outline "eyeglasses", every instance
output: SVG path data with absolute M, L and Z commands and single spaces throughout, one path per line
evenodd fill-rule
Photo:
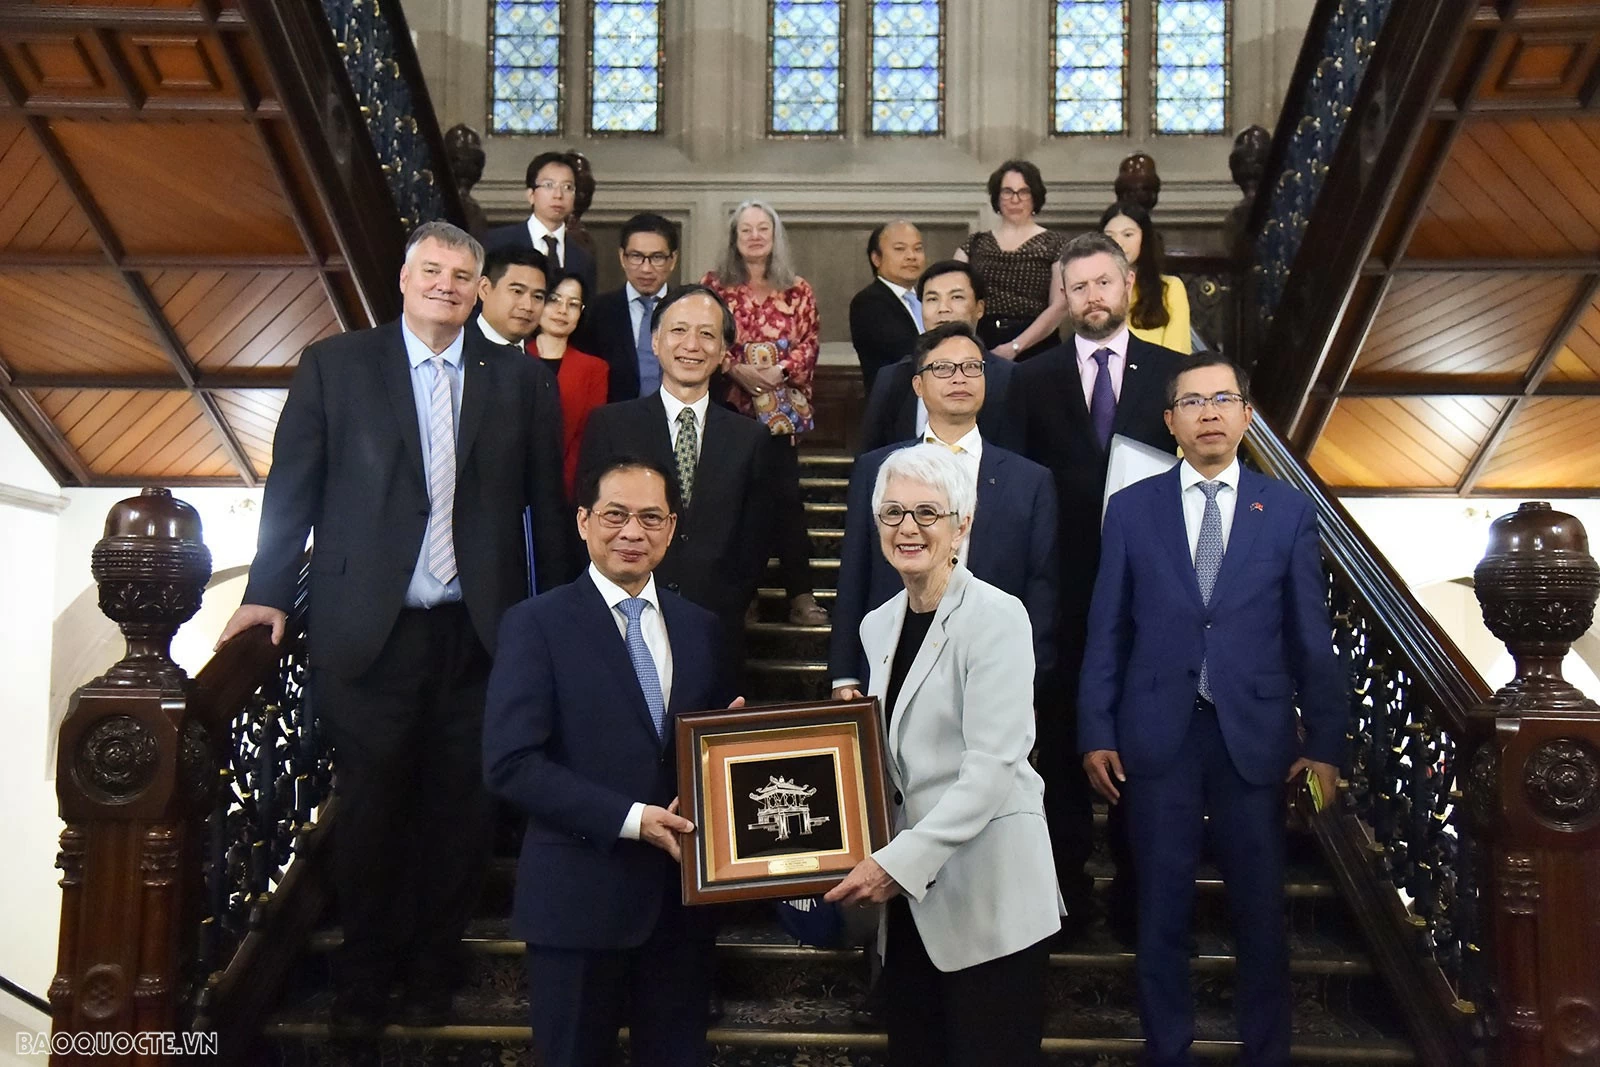
M 982 376 L 984 372 L 984 363 L 980 360 L 970 360 L 958 363 L 951 361 L 939 361 L 931 362 L 919 369 L 918 373 L 929 373 L 940 379 L 951 379 L 958 370 L 966 377 L 973 378 Z
M 1031 190 L 1027 188 L 1014 189 L 1008 188 L 1001 188 L 999 191 L 999 198 L 1003 200 L 1022 200 L 1027 198 L 1031 198 Z
M 675 253 L 665 252 L 659 252 L 647 254 L 636 251 L 627 251 L 623 253 L 624 260 L 631 266 L 638 267 L 648 262 L 652 267 L 665 267 L 672 259 Z
M 575 193 L 576 187 L 574 183 L 568 182 L 559 182 L 552 180 L 542 180 L 535 183 L 534 188 L 548 192 L 560 192 L 568 195 Z
M 546 298 L 546 306 L 558 309 L 563 308 L 574 311 L 581 311 L 585 305 L 581 299 L 575 297 L 565 298 L 558 296 L 550 296 Z
M 1230 414 L 1239 410 L 1245 402 L 1244 397 L 1238 393 L 1220 392 L 1212 396 L 1186 395 L 1175 400 L 1172 407 L 1179 412 L 1190 415 L 1197 415 L 1208 407 L 1214 407 L 1221 413 Z
M 942 518 L 956 516 L 956 511 L 941 511 L 933 504 L 919 504 L 909 510 L 897 504 L 888 504 L 880 508 L 876 514 L 877 521 L 883 526 L 897 528 L 901 526 L 906 516 L 910 515 L 917 526 L 926 528 L 932 526 Z
M 662 530 L 672 516 L 656 510 L 632 511 L 618 507 L 611 507 L 598 511 L 589 512 L 604 526 L 615 529 L 620 529 L 626 526 L 631 519 L 635 519 L 643 530 L 652 532 Z

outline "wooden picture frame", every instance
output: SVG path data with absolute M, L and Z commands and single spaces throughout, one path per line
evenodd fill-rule
M 696 824 L 696 831 L 686 842 L 681 871 L 685 905 L 802 897 L 824 893 L 840 882 L 853 867 L 889 840 L 885 769 L 876 697 L 853 701 L 769 705 L 681 714 L 676 717 L 680 811 Z

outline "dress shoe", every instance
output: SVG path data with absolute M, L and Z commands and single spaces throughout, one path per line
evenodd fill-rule
M 791 624 L 802 625 L 827 625 L 830 620 L 829 614 L 817 601 L 813 594 L 807 593 L 793 598 L 790 602 L 789 620 Z

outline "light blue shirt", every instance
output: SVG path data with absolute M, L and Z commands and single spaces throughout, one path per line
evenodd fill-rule
M 430 361 L 435 354 L 409 329 L 402 316 L 401 327 L 410 369 L 410 378 L 418 420 L 425 485 L 431 458 L 431 443 L 429 437 L 429 416 L 435 371 Z M 459 574 L 447 584 L 440 582 L 428 571 L 425 544 L 419 552 L 403 602 L 407 608 L 431 608 L 441 604 L 458 602 L 463 600 Z M 464 334 L 460 331 L 443 353 L 445 372 L 450 382 L 454 428 L 459 431 L 462 386 Z

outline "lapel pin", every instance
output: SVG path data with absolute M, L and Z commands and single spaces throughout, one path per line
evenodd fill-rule
M 1249 506 L 1251 511 L 1260 512 L 1264 513 L 1264 505 L 1258 501 L 1253 503 Z
M 1131 371 L 1139 369 L 1137 364 L 1130 363 L 1127 369 Z

